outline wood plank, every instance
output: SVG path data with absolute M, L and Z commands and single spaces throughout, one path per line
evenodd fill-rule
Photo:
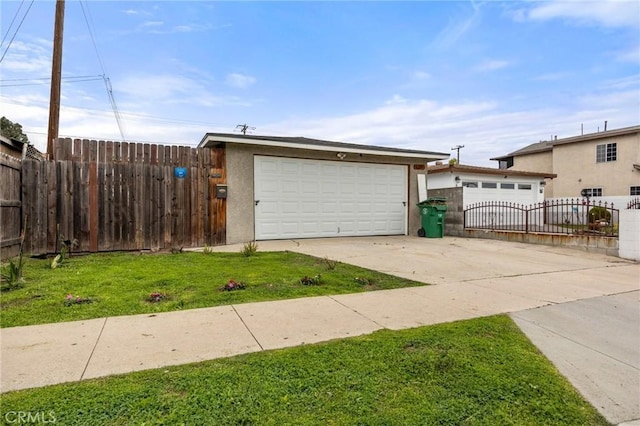
M 88 198 L 89 208 L 88 212 L 89 216 L 89 252 L 98 252 L 99 213 L 98 196 L 98 180 L 97 163 L 94 161 L 90 161 L 88 169 Z
M 38 234 L 37 238 L 38 242 L 38 253 L 47 253 L 47 221 L 48 217 L 47 208 L 47 192 L 46 177 L 47 179 L 46 166 L 47 162 L 38 162 L 39 176 L 37 190 L 37 211 L 35 212 L 37 215 L 37 228 Z
M 131 163 L 135 163 L 136 161 L 136 144 L 134 143 L 129 143 L 129 162 Z
M 57 173 L 58 171 L 56 162 L 43 162 L 46 164 L 47 174 L 47 215 L 48 213 L 47 222 L 47 250 L 50 254 L 56 252 L 57 246 L 57 242 L 56 244 L 58 230 L 57 229 L 57 217 L 58 207 L 57 203 L 58 183 L 58 178 Z
M 87 161 L 92 162 L 97 162 L 98 160 L 98 142 L 95 140 L 91 140 L 87 142 L 89 143 L 88 157 Z
M 115 211 L 114 175 L 115 173 L 114 169 L 115 167 L 113 163 L 104 163 L 105 197 L 105 201 L 106 205 L 104 207 L 105 212 L 104 223 L 104 238 L 103 247 L 105 251 L 109 251 L 113 250 L 114 233 Z
M 111 141 L 107 141 L 104 146 L 105 150 L 105 154 L 104 158 L 102 162 L 105 163 L 112 163 L 114 160 L 114 143 Z
M 60 148 L 60 157 L 56 156 L 55 159 L 57 161 L 71 161 L 73 156 L 73 142 L 71 138 L 58 138 L 58 144 Z
M 0 166 L 2 166 L 13 169 L 19 171 L 22 169 L 22 161 L 18 159 L 9 156 L 5 154 L 0 154 Z
M 97 177 L 98 181 L 97 185 L 98 205 L 98 212 L 97 251 L 105 251 L 106 231 L 106 218 L 108 209 L 108 205 L 106 185 L 106 170 L 107 166 L 104 161 L 97 164 Z
M 145 249 L 151 249 L 151 233 L 154 222 L 151 215 L 152 193 L 152 183 L 151 179 L 152 171 L 152 166 L 148 161 L 148 157 L 146 157 L 147 162 L 142 165 L 144 182 L 143 188 L 142 209 L 142 219 L 143 217 L 142 229 L 143 243 L 142 247 Z M 145 149 L 145 154 L 149 153 Z
M 158 170 L 158 166 L 154 164 L 149 166 L 150 172 L 150 182 L 149 203 L 150 201 L 149 210 L 149 216 L 150 224 L 149 228 L 150 238 L 149 245 L 150 249 L 155 251 L 159 249 L 159 227 L 160 221 L 158 205 L 159 189 Z
M 158 163 L 158 145 L 156 144 L 152 144 L 150 147 L 150 164 L 155 165 L 159 164 Z
M 164 179 L 165 193 L 164 197 L 165 201 L 165 231 L 164 238 L 165 242 L 164 247 L 166 249 L 173 248 L 173 240 L 172 238 L 174 230 L 174 218 L 176 214 L 174 209 L 175 195 L 173 179 L 173 167 L 167 164 L 164 168 Z
M 84 162 L 76 165 L 79 169 L 80 181 L 79 193 L 80 205 L 80 214 L 79 241 L 79 250 L 83 252 L 90 252 L 90 227 L 89 178 L 89 163 Z
M 136 188 L 135 197 L 135 221 L 136 225 L 135 232 L 135 247 L 138 251 L 144 248 L 144 236 L 143 229 L 145 225 L 144 218 L 144 206 L 146 203 L 144 188 L 145 190 L 144 173 L 144 164 L 142 164 L 142 147 L 139 143 L 138 146 L 137 151 L 139 151 L 141 156 L 138 159 L 139 162 L 135 164 L 135 184 Z
M 113 218 L 113 237 L 112 248 L 115 250 L 122 250 L 123 228 L 124 221 L 122 211 L 123 211 L 122 200 L 122 163 L 113 164 L 113 196 L 114 198 L 113 203 L 114 207 Z
M 73 147 L 71 153 L 71 158 L 67 159 L 68 160 L 76 162 L 78 161 L 82 161 L 82 140 L 80 139 L 74 139 L 73 142 Z
M 127 200 L 127 218 L 128 222 L 127 231 L 128 238 L 124 245 L 129 250 L 136 250 L 136 231 L 137 227 L 136 218 L 136 188 L 137 184 L 136 177 L 136 171 L 135 164 L 130 162 L 127 166 L 128 169 L 127 178 L 128 195 Z M 136 152 L 131 149 L 135 149 L 135 145 L 131 144 L 129 145 L 130 151 L 129 149 L 130 160 L 132 159 L 131 155 Z M 135 157 L 133 157 L 134 161 Z
M 122 160 L 122 150 L 121 143 L 119 142 L 114 142 L 113 145 L 113 161 L 116 162 L 121 162 Z
M 166 196 L 165 173 L 165 165 L 159 165 L 156 171 L 157 175 L 158 183 L 158 203 L 157 207 L 158 211 L 158 249 L 162 250 L 165 246 L 166 213 L 166 206 L 165 202 Z
M 151 147 L 150 144 L 144 144 L 143 147 L 143 161 L 145 164 L 149 164 L 151 163 L 150 158 L 150 151 Z
M 119 145 L 121 145 L 121 158 L 120 156 L 121 162 L 125 163 L 129 162 L 129 145 L 127 142 L 123 142 Z
M 81 154 L 82 162 L 87 163 L 90 161 L 90 141 L 87 139 L 83 139 L 82 142 L 82 152 Z
M 97 162 L 100 163 L 104 163 L 106 158 L 106 146 L 107 142 L 103 140 L 101 140 L 97 142 Z

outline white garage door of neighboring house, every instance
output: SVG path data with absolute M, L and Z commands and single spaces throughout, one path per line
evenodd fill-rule
M 261 156 L 254 156 L 255 219 L 255 236 L 256 240 L 348 236 L 387 235 L 406 234 L 407 220 L 407 166 L 288 158 Z

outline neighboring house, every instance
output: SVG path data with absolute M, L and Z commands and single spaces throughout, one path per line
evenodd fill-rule
M 528 205 L 544 201 L 546 184 L 545 179 L 549 180 L 555 178 L 556 174 L 490 168 L 456 164 L 433 165 L 428 167 L 427 189 L 428 195 L 430 190 L 461 187 L 463 191 L 463 208 L 479 202 L 494 201 L 501 201 Z
M 580 197 L 583 192 L 591 197 L 627 197 L 640 195 L 640 126 L 629 127 L 578 136 L 535 143 L 503 156 L 492 158 L 500 163 L 500 169 L 552 173 L 558 176 L 551 182 L 547 182 L 546 193 L 547 198 L 567 198 Z
M 199 147 L 225 147 L 227 187 L 226 240 L 228 244 L 257 240 L 350 236 L 387 235 L 413 235 L 420 227 L 419 211 L 416 207 L 418 200 L 418 174 L 424 174 L 428 162 L 446 159 L 450 155 L 444 153 L 350 144 L 297 137 L 285 137 L 208 133 L 200 142 Z
M 27 145 L 16 139 L 7 137 L 3 135 L 0 135 L 0 153 L 8 155 L 15 158 L 22 159 L 23 157 L 23 152 Z
M 26 159 L 42 160 L 46 157 L 39 151 L 31 144 L 25 143 L 13 138 L 9 138 L 3 135 L 0 135 L 0 153 L 6 154 L 12 157 L 20 159 Z

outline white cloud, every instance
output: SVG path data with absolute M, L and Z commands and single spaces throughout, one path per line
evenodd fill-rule
M 7 72 L 25 73 L 39 76 L 51 74 L 51 54 L 52 46 L 50 41 L 46 44 L 41 41 L 27 43 L 15 40 L 11 45 L 0 67 L 2 71 L 3 77 L 7 77 Z
M 526 19 L 537 20 L 543 20 L 562 19 L 569 20 L 582 25 L 599 25 L 607 27 L 640 27 L 640 2 L 636 1 L 603 0 L 593 1 L 578 1 L 554 0 L 552 1 L 538 3 L 532 9 L 521 11 L 520 15 Z
M 480 63 L 473 68 L 475 71 L 482 72 L 486 72 L 495 71 L 509 66 L 512 64 L 508 61 L 504 60 L 487 60 L 481 63 Z
M 461 163 L 493 167 L 498 166 L 489 158 L 502 155 L 543 139 L 548 139 L 551 134 L 566 137 L 580 134 L 581 123 L 585 125 L 585 131 L 595 131 L 604 119 L 609 119 L 609 128 L 618 128 L 636 124 L 640 109 L 637 98 L 637 89 L 628 89 L 602 96 L 595 95 L 576 99 L 573 105 L 560 107 L 550 106 L 534 107 L 514 111 L 511 106 L 489 101 L 470 101 L 443 103 L 425 99 L 408 99 L 395 95 L 377 108 L 346 116 L 304 120 L 296 117 L 286 121 L 257 126 L 261 134 L 304 136 L 315 138 L 373 145 L 409 148 L 448 153 L 453 145 L 462 144 L 466 146 L 461 153 Z
M 226 84 L 232 87 L 244 89 L 256 83 L 256 79 L 255 77 L 239 73 L 231 73 L 226 76 Z

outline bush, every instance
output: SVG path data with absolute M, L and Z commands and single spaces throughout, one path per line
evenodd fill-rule
M 590 209 L 588 219 L 590 223 L 594 223 L 601 220 L 605 220 L 606 222 L 610 223 L 611 219 L 611 211 L 603 207 L 597 206 Z
M 254 241 L 250 242 L 248 242 L 244 244 L 240 252 L 244 257 L 249 257 L 253 255 L 257 252 L 258 248 L 258 244 Z

